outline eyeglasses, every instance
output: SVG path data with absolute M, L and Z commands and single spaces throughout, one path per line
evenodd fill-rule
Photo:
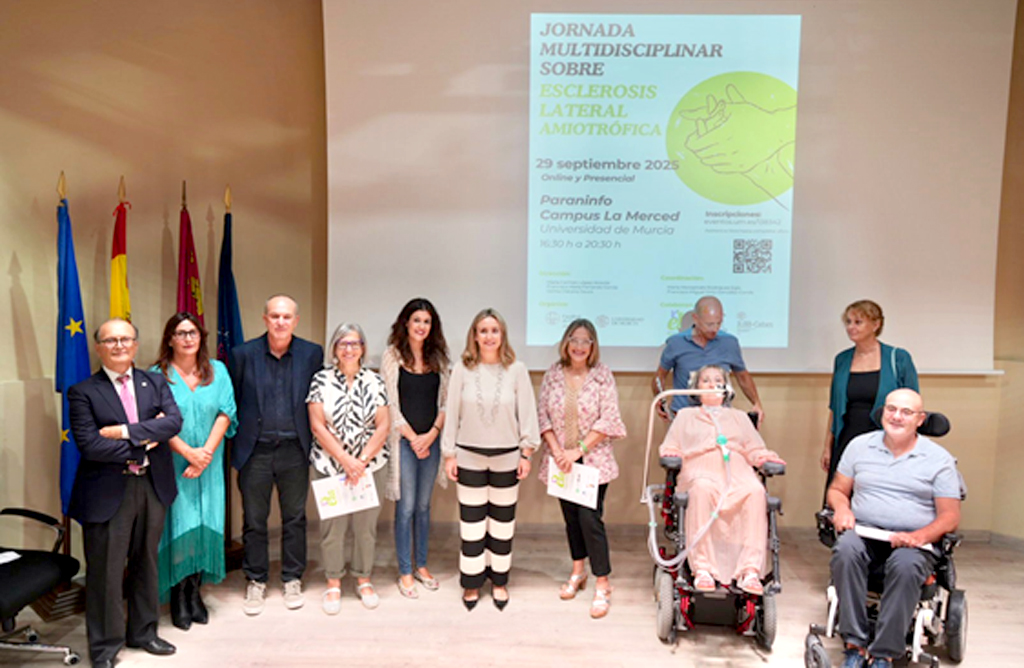
M 173 335 L 174 338 L 182 340 L 194 338 L 200 338 L 200 332 L 197 330 L 185 330 L 183 331 L 175 331 Z
M 891 404 L 886 404 L 883 409 L 886 415 L 891 415 L 898 414 L 904 418 L 910 418 L 916 415 L 925 413 L 925 411 L 917 411 L 904 407 L 901 408 Z
M 336 344 L 336 348 L 348 349 L 349 350 L 359 348 L 363 346 L 362 342 L 346 341 L 340 341 Z
M 119 346 L 124 347 L 128 347 L 135 343 L 138 339 L 131 337 L 112 337 L 99 340 L 98 343 L 107 347 L 111 348 Z
M 569 341 L 570 344 L 578 347 L 585 347 L 589 346 L 593 344 L 593 340 L 588 338 L 570 338 Z

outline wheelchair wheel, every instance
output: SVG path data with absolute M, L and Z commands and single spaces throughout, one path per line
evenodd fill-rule
M 950 594 L 945 629 L 947 650 L 950 660 L 955 663 L 960 663 L 964 658 L 966 647 L 968 624 L 968 610 L 966 596 L 964 590 L 953 590 Z
M 827 653 L 820 641 L 808 644 L 805 650 L 804 661 L 805 668 L 831 668 L 831 663 Z
M 659 639 L 664 642 L 668 642 L 675 628 L 675 586 L 672 576 L 667 572 L 659 570 L 656 577 L 657 604 L 656 619 L 656 632 Z
M 776 603 L 773 594 L 767 592 L 762 596 L 761 605 L 757 608 L 756 619 L 755 639 L 759 647 L 770 652 L 775 639 L 777 627 L 777 616 Z

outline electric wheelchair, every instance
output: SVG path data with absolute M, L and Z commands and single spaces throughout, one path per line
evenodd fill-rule
M 714 592 L 701 592 L 695 588 L 692 574 L 686 555 L 687 538 L 684 529 L 684 519 L 689 499 L 689 493 L 677 489 L 676 482 L 683 461 L 677 457 L 661 457 L 659 461 L 666 474 L 665 484 L 649 484 L 649 467 L 656 407 L 666 398 L 679 395 L 697 395 L 717 390 L 666 390 L 657 395 L 651 405 L 641 502 L 649 506 L 648 546 L 654 563 L 654 586 L 656 603 L 656 634 L 662 642 L 675 643 L 679 631 L 688 631 L 698 624 L 733 626 L 739 634 L 754 637 L 756 644 L 765 650 L 770 650 L 775 640 L 777 621 L 775 597 L 782 589 L 779 565 L 779 540 L 777 530 L 777 516 L 782 514 L 781 500 L 772 496 L 767 497 L 768 520 L 767 551 L 770 561 L 770 569 L 762 579 L 763 595 L 754 595 L 741 590 L 735 582 L 719 586 Z M 785 474 L 785 464 L 769 462 L 756 470 L 763 482 L 769 477 Z M 658 517 L 663 523 L 660 537 L 658 530 Z
M 935 668 L 941 664 L 936 654 L 925 651 L 925 647 L 944 648 L 951 662 L 958 663 L 965 657 L 968 623 L 968 610 L 966 593 L 957 587 L 957 575 L 952 551 L 962 542 L 959 534 L 951 533 L 943 536 L 937 547 L 939 553 L 934 571 L 925 581 L 915 613 L 907 632 L 907 654 L 911 662 L 925 664 Z M 811 624 L 805 640 L 805 667 L 810 668 L 830 668 L 832 665 L 821 638 L 838 636 L 838 599 L 835 586 L 830 582 L 826 591 L 827 617 L 825 625 Z M 884 572 L 880 569 L 869 573 L 867 606 L 872 630 L 876 621 L 884 580 Z M 815 514 L 820 542 L 831 548 L 837 540 L 832 509 L 826 508 Z M 950 423 L 942 413 L 929 413 L 917 432 L 928 437 L 942 437 L 950 431 Z M 960 476 L 961 501 L 966 499 L 966 485 Z M 876 410 L 875 421 L 880 417 Z

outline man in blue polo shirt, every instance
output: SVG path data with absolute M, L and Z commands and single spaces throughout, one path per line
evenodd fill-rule
M 924 581 L 934 569 L 937 554 L 926 546 L 937 544 L 944 534 L 956 530 L 960 517 L 960 486 L 954 458 L 942 447 L 916 432 L 926 416 L 919 393 L 909 389 L 899 389 L 888 394 L 883 409 L 882 430 L 864 434 L 849 442 L 827 494 L 828 505 L 834 510 L 834 526 L 840 534 L 831 559 L 832 574 L 839 600 L 839 632 L 846 644 L 844 668 L 867 667 L 869 654 L 872 668 L 887 668 L 906 652 L 906 637 Z M 884 564 L 885 580 L 873 641 L 869 636 L 869 622 L 865 604 L 869 571 Z M 855 525 L 892 532 L 887 541 L 863 537 L 853 530 Z
M 723 319 L 722 303 L 714 296 L 703 296 L 696 302 L 693 312 L 693 326 L 689 330 L 670 336 L 667 340 L 652 387 L 653 392 L 657 394 L 664 389 L 668 374 L 672 374 L 673 389 L 685 389 L 689 387 L 691 374 L 708 364 L 718 365 L 734 375 L 738 385 L 752 405 L 752 411 L 758 415 L 758 426 L 763 421 L 764 415 L 753 378 L 745 366 L 738 339 L 734 336 L 720 330 Z M 691 404 L 686 396 L 673 397 L 672 408 L 673 412 Z M 659 404 L 658 410 L 663 418 L 669 419 Z

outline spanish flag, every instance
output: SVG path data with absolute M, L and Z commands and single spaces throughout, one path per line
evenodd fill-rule
M 110 304 L 110 318 L 119 318 L 130 321 L 131 317 L 130 297 L 127 276 L 126 235 L 126 209 L 131 207 L 130 203 L 122 201 L 117 207 L 113 214 L 116 218 L 112 245 L 111 260 Z

